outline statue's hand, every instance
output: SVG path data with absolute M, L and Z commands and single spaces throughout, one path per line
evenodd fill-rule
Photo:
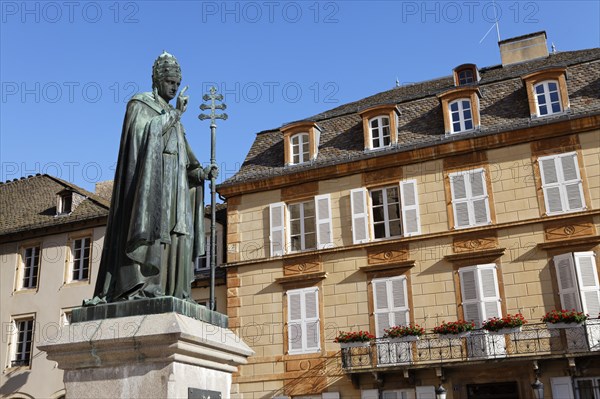
M 177 98 L 176 109 L 180 111 L 182 114 L 186 111 L 189 98 L 190 97 L 184 95 L 188 88 L 188 86 L 185 86 L 180 92 Z
M 210 165 L 204 169 L 205 175 L 207 179 L 217 178 L 219 174 L 219 169 L 217 164 L 212 164 Z

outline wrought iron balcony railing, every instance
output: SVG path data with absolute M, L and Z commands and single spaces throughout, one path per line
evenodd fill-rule
M 361 371 L 365 369 L 401 366 L 405 368 L 432 365 L 437 366 L 452 363 L 491 359 L 504 359 L 524 357 L 554 357 L 559 356 L 592 354 L 597 351 L 600 356 L 600 319 L 587 320 L 583 325 L 569 328 L 548 328 L 545 323 L 524 325 L 520 331 L 506 334 L 496 334 L 481 330 L 472 331 L 468 336 L 441 336 L 433 333 L 424 335 L 416 342 L 396 342 L 385 339 L 379 339 L 361 346 L 341 348 L 342 368 L 348 372 Z

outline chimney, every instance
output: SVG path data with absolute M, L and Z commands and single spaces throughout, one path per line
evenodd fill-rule
M 548 57 L 547 41 L 546 31 L 541 31 L 508 39 L 498 42 L 500 49 L 502 64 L 504 66 L 525 62 L 535 59 Z

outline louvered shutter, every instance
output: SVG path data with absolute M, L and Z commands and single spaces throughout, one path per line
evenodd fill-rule
M 384 330 L 391 327 L 390 314 L 390 307 L 388 302 L 387 285 L 387 281 L 384 279 L 372 280 L 373 285 L 375 326 L 376 326 L 376 337 L 381 338 L 385 334 Z
M 454 212 L 455 228 L 465 227 L 470 225 L 469 215 L 468 197 L 466 183 L 464 174 L 455 174 L 450 176 L 453 210 Z
M 270 250 L 271 256 L 282 256 L 284 253 L 284 248 L 285 236 L 284 232 L 285 216 L 284 218 L 285 203 L 282 202 L 278 203 L 270 204 Z
M 543 191 L 546 209 L 548 214 L 564 212 L 561 196 L 561 192 L 556 163 L 556 156 L 551 157 L 547 157 L 539 158 L 540 174 L 541 174 Z
M 353 243 L 355 244 L 367 242 L 369 240 L 368 219 L 366 189 L 362 188 L 351 190 L 350 194 L 351 198 L 352 225 Z
M 331 207 L 330 202 L 330 194 L 326 194 L 322 195 L 315 196 L 316 224 L 317 243 L 318 249 L 329 248 L 333 246 L 332 229 Z
M 498 285 L 495 265 L 487 265 L 485 266 L 479 266 L 478 269 L 481 286 L 481 299 L 483 303 L 482 321 L 495 317 L 501 317 L 500 299 L 498 289 Z
M 407 293 L 407 282 L 406 278 L 393 278 L 387 282 L 388 288 L 392 295 L 392 310 L 393 320 L 391 320 L 391 324 L 396 325 L 405 325 L 409 324 L 409 315 Z
M 572 381 L 571 377 L 567 376 L 568 377 L 554 377 L 550 379 L 551 383 L 552 396 L 553 398 L 568 399 L 574 399 Z
M 302 324 L 303 324 L 302 309 L 303 294 L 300 290 L 288 291 L 288 346 L 290 352 L 298 352 L 302 351 L 304 338 Z
M 312 288 L 304 290 L 305 320 L 306 342 L 305 350 L 313 352 L 319 349 L 320 337 L 319 317 L 318 306 L 318 290 L 315 288 Z
M 583 312 L 590 315 L 592 318 L 596 316 L 600 313 L 600 289 L 594 252 L 576 252 L 574 255 L 574 261 L 577 274 L 581 298 L 582 308 Z
M 489 205 L 485 180 L 485 174 L 483 169 L 478 169 L 469 174 L 470 180 L 470 196 L 472 200 L 473 214 L 473 222 L 477 225 L 489 223 L 490 220 L 489 215 Z
M 567 210 L 571 211 L 583 209 L 585 208 L 582 184 L 579 174 L 579 169 L 577 161 L 577 155 L 575 152 L 566 154 L 560 157 L 560 163 L 562 171 L 562 178 L 563 178 Z
M 417 180 L 408 180 L 400 183 L 401 193 L 402 216 L 404 236 L 410 236 L 420 234 L 420 220 L 417 187 Z
M 480 313 L 480 309 L 478 297 L 478 287 L 476 271 L 475 269 L 470 268 L 468 269 L 460 270 L 460 276 L 462 297 L 462 301 L 464 317 L 465 321 L 473 321 L 477 326 L 481 325 L 482 317 Z
M 433 386 L 416 386 L 416 399 L 436 399 L 435 392 L 435 387 Z
M 554 261 L 558 283 L 562 309 L 576 309 L 578 312 L 582 310 L 580 303 L 575 273 L 575 269 L 573 257 L 571 253 L 554 256 Z

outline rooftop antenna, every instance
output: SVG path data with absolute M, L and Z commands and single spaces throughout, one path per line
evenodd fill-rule
M 495 26 L 496 27 L 497 37 L 499 43 L 501 40 L 499 28 L 499 23 L 495 1 L 496 0 L 492 0 L 493 7 L 494 11 L 494 18 L 495 22 L 494 23 L 479 42 L 479 44 L 481 44 L 492 30 Z
M 551 53 L 556 54 L 556 47 L 553 41 L 551 45 L 552 51 L 553 52 Z
M 400 87 L 400 83 L 398 77 L 396 77 L 396 81 L 395 83 L 396 87 Z

